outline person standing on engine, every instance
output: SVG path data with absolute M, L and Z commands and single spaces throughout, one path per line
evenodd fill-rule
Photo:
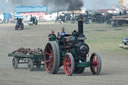
M 58 36 L 61 37 L 67 34 L 67 31 L 66 33 L 64 27 L 62 27 L 61 32 L 58 33 Z

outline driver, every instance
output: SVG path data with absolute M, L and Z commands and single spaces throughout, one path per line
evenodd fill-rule
M 66 33 L 64 27 L 62 27 L 61 30 L 62 31 L 58 33 L 58 36 L 61 37 L 67 34 L 67 31 Z
M 52 41 L 56 40 L 56 36 L 54 32 L 54 29 L 53 31 L 52 29 L 51 34 L 48 35 L 49 40 Z

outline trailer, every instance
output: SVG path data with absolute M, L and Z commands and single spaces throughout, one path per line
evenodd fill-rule
M 33 71 L 35 65 L 36 67 L 37 68 L 41 68 L 42 65 L 44 65 L 43 60 L 44 60 L 44 56 L 42 52 L 42 54 L 29 54 L 29 52 L 25 53 L 21 52 L 22 51 L 18 52 L 16 52 L 20 50 L 19 49 L 13 52 L 8 54 L 9 57 L 13 57 L 12 61 L 12 65 L 14 69 L 17 69 L 18 68 L 18 64 L 27 64 L 30 71 Z
M 123 15 L 115 16 L 112 17 L 112 27 L 118 27 L 123 25 L 124 24 L 128 24 L 128 13 L 127 15 Z

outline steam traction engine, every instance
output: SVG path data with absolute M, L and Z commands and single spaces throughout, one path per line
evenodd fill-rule
M 24 27 L 23 18 L 18 18 L 15 20 L 17 20 L 15 28 L 15 30 L 24 30 Z
M 38 25 L 38 21 L 36 17 L 31 17 L 29 23 L 29 25 L 34 25 L 32 24 Z
M 66 75 L 70 76 L 74 73 L 79 73 L 77 74 L 84 72 L 84 70 L 86 67 L 90 67 L 92 74 L 97 75 L 100 73 L 101 69 L 101 59 L 99 55 L 95 53 L 92 53 L 91 58 L 90 56 L 90 61 L 87 61 L 87 57 L 89 52 L 89 48 L 87 44 L 83 41 L 86 39 L 83 33 L 83 21 L 81 17 L 78 21 L 78 32 L 73 30 L 72 35 L 70 35 L 66 34 L 66 35 L 59 37 L 54 37 L 53 38 L 54 34 L 46 45 L 45 49 L 44 50 L 44 60 L 45 68 L 47 72 L 52 74 L 56 74 L 61 66 L 65 67 L 64 68 L 64 71 Z

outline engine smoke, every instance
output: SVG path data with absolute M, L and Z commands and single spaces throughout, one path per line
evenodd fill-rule
M 15 10 L 16 6 L 40 6 L 44 5 L 48 6 L 48 11 L 56 11 L 63 10 L 61 11 L 66 10 L 78 10 L 82 8 L 83 6 L 85 9 L 89 9 L 93 10 L 98 9 L 113 8 L 113 6 L 119 6 L 119 0 L 114 1 L 116 0 L 8 0 L 8 2 L 7 2 L 4 0 L 0 0 L 0 10 L 3 11 L 9 12 L 13 10 Z
M 42 4 L 45 5 L 47 5 L 49 8 L 49 10 L 54 11 L 63 10 L 61 11 L 66 10 L 80 10 L 84 5 L 84 4 L 83 0 L 42 0 Z

